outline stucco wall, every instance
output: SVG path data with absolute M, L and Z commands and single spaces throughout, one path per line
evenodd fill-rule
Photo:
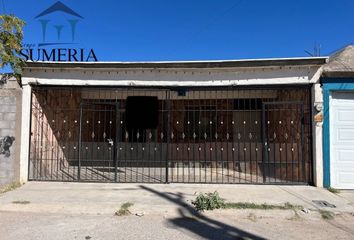
M 20 145 L 21 115 L 21 89 L 15 80 L 9 80 L 7 83 L 0 85 L 0 187 L 19 180 L 19 153 Z

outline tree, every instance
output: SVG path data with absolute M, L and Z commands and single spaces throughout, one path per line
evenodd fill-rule
M 0 15 L 0 69 L 2 69 L 6 66 L 10 66 L 13 72 L 11 73 L 7 73 L 2 75 L 0 81 L 4 82 L 11 77 L 15 77 L 19 82 L 20 80 L 21 72 L 25 62 L 20 56 L 20 52 L 22 48 L 23 33 L 23 29 L 25 22 L 12 14 L 8 15 L 4 14 L 5 15 Z

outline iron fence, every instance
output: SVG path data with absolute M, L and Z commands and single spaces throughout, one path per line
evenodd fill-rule
M 193 183 L 307 184 L 312 183 L 312 153 L 310 88 L 306 87 L 202 88 L 174 88 L 170 89 L 134 88 L 71 88 L 33 87 L 32 98 L 31 146 L 29 166 L 29 180 L 62 181 L 127 182 L 157 183 L 170 182 Z

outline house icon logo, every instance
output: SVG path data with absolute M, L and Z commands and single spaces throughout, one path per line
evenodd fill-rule
M 84 18 L 78 13 L 64 4 L 60 1 L 58 1 L 34 17 L 34 21 L 38 22 L 41 28 L 42 34 L 40 42 L 23 44 L 24 47 L 21 49 L 20 54 L 25 61 L 30 61 L 35 62 L 40 61 L 44 62 L 48 61 L 57 62 L 90 62 L 92 61 L 97 62 L 98 60 L 93 48 L 85 48 L 81 46 L 76 41 L 77 28 L 80 22 Z M 67 47 L 63 47 L 63 45 L 67 45 Z
M 73 44 L 75 40 L 76 30 L 77 32 L 77 26 L 80 20 L 84 19 L 82 16 L 58 0 L 57 2 L 37 15 L 34 19 L 38 20 L 41 26 L 42 34 L 42 43 L 39 43 L 39 47 L 43 46 L 65 44 Z M 54 19 L 53 15 L 57 13 L 62 13 L 64 17 L 61 21 L 55 17 Z M 65 32 L 65 38 L 63 35 Z

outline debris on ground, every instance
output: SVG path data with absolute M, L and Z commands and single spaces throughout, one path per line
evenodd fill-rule
M 310 210 L 306 208 L 303 208 L 301 211 L 307 214 L 310 213 Z
M 143 212 L 139 212 L 135 214 L 136 216 L 140 217 L 144 216 L 144 213 Z

